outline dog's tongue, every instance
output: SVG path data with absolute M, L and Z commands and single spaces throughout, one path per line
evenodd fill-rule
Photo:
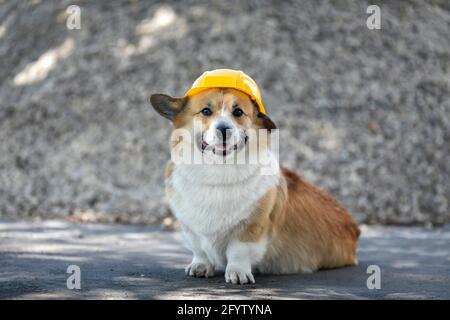
M 228 144 L 218 144 L 214 146 L 215 150 L 220 151 L 225 151 L 229 149 L 230 147 L 230 145 Z

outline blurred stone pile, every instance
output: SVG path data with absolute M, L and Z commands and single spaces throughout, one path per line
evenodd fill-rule
M 358 221 L 367 223 L 440 224 L 449 221 L 450 173 L 450 6 L 448 1 L 337 1 L 177 1 L 160 3 L 147 1 L 6 1 L 0 3 L 0 216 L 16 218 L 35 217 L 67 217 L 73 220 L 142 223 L 155 222 L 171 215 L 163 199 L 164 166 L 169 157 L 168 140 L 171 126 L 148 105 L 148 96 L 156 91 L 181 96 L 196 77 L 206 70 L 224 67 L 244 70 L 260 84 L 269 115 L 281 129 L 281 162 L 332 193 L 347 206 Z M 366 26 L 368 4 L 379 4 L 382 16 L 381 30 L 369 30 Z M 81 30 L 68 30 L 66 8 L 72 3 L 81 7 Z

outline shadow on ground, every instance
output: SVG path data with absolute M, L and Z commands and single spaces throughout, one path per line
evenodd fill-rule
M 41 223 L 19 222 L 0 222 L 0 298 L 9 299 L 202 299 L 362 299 L 392 298 L 396 299 L 415 298 L 419 299 L 450 298 L 450 258 L 449 251 L 450 229 L 430 230 L 415 228 L 372 227 L 364 229 L 359 251 L 360 264 L 356 267 L 322 271 L 315 274 L 282 276 L 256 276 L 256 285 L 238 286 L 225 284 L 222 273 L 211 279 L 197 279 L 185 277 L 183 269 L 190 259 L 189 252 L 182 247 L 180 233 L 162 231 L 156 227 L 72 224 L 58 221 L 50 221 Z M 81 267 L 81 290 L 70 290 L 66 288 L 67 268 L 71 263 Z M 367 288 L 367 266 L 376 264 L 381 268 L 381 290 L 371 290 Z

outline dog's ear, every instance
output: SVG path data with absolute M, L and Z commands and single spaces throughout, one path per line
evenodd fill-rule
M 252 100 L 252 101 L 257 113 L 257 123 L 259 126 L 260 127 L 266 129 L 270 132 L 270 130 L 278 129 L 277 128 L 275 124 L 268 116 L 264 114 L 259 111 L 259 108 L 255 101 Z
M 185 106 L 187 102 L 188 98 L 174 98 L 164 94 L 154 94 L 150 97 L 150 101 L 155 110 L 161 115 L 169 120 L 173 121 L 177 115 Z
M 257 116 L 261 127 L 268 130 L 269 132 L 272 130 L 277 129 L 277 128 L 274 122 L 266 115 L 260 112 L 259 112 Z

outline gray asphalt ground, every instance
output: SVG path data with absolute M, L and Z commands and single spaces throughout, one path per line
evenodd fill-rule
M 185 277 L 183 269 L 190 260 L 190 254 L 182 245 L 180 233 L 164 231 L 154 226 L 105 225 L 97 224 L 75 224 L 59 221 L 40 222 L 0 222 L 0 298 L 5 299 L 226 299 L 424 299 L 450 299 L 450 227 L 430 230 L 421 228 L 391 227 L 364 227 L 359 247 L 360 264 L 356 267 L 323 271 L 306 275 L 274 276 L 256 276 L 256 284 L 243 286 L 226 284 L 222 273 L 211 279 L 198 279 Z M 67 267 L 74 264 L 81 268 L 81 290 L 70 290 L 66 288 Z M 378 265 L 381 269 L 381 289 L 368 289 L 366 283 L 369 276 L 366 272 L 369 265 Z

